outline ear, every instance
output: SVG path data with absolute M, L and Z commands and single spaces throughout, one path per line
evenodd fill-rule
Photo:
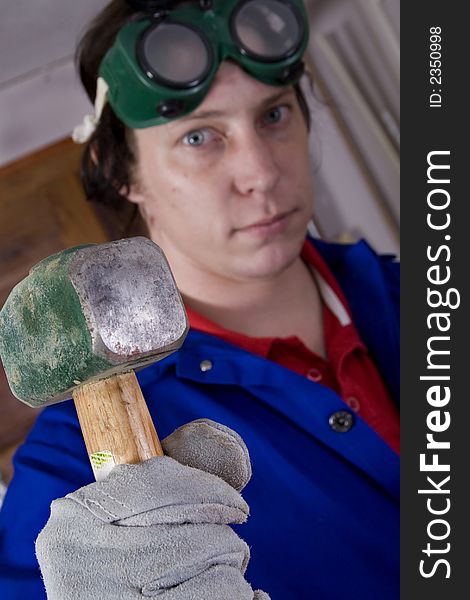
M 125 195 L 128 201 L 136 205 L 137 205 L 138 209 L 148 229 L 153 220 L 150 214 L 149 216 L 148 209 L 147 196 L 143 187 L 138 183 L 132 183 L 129 190 Z
M 143 213 L 145 211 L 145 207 L 147 198 L 146 190 L 140 177 L 138 171 L 137 167 L 130 167 L 130 172 L 128 173 L 129 183 L 127 190 L 120 190 L 120 193 L 126 197 L 129 201 L 139 206 L 139 210 Z
M 141 210 L 144 208 L 145 200 L 145 196 L 144 192 L 142 188 L 139 184 L 133 183 L 135 184 L 131 184 L 130 188 L 127 194 L 127 199 L 131 202 L 139 205 Z

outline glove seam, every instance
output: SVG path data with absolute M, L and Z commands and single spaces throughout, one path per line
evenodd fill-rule
M 200 502 L 196 504 L 188 503 L 175 503 L 166 505 L 162 505 L 152 509 L 147 509 L 125 516 L 117 516 L 110 513 L 104 509 L 103 510 L 116 519 L 116 525 L 123 525 L 127 522 L 137 517 L 148 514 L 164 512 L 169 509 L 185 509 L 196 510 L 203 509 L 216 510 L 224 512 L 225 508 L 237 514 L 239 520 L 233 520 L 238 518 L 232 514 L 229 521 L 221 521 L 213 519 L 197 521 L 189 521 L 173 518 L 169 520 L 164 519 L 152 523 L 152 525 L 201 525 L 208 524 L 219 525 L 242 524 L 246 522 L 249 516 L 249 510 L 245 511 L 242 507 L 232 504 L 215 501 L 216 502 Z M 96 502 L 93 503 L 101 506 Z
M 120 518 L 119 516 L 111 512 L 105 508 L 97 501 L 91 499 L 87 499 L 86 502 L 87 505 L 94 505 L 98 507 L 106 514 L 114 519 L 116 519 Z
M 130 511 L 132 510 L 130 507 L 121 501 L 102 490 L 98 489 L 96 491 L 103 496 L 109 499 L 114 502 L 118 505 Z

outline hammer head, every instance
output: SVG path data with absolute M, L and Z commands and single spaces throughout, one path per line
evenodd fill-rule
M 13 289 L 0 313 L 0 354 L 13 395 L 33 407 L 44 406 L 70 398 L 74 388 L 84 383 L 108 377 L 121 372 L 139 368 L 163 358 L 180 347 L 188 331 L 188 325 L 183 303 L 167 261 L 161 249 L 147 238 L 135 237 L 105 244 L 74 247 L 49 257 L 32 268 L 28 276 Z

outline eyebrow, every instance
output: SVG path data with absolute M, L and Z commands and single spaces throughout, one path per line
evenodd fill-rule
M 213 117 L 218 117 L 223 116 L 228 113 L 223 110 L 209 110 L 207 111 L 196 111 L 178 120 L 179 123 L 186 122 L 192 120 L 196 120 L 208 118 Z M 260 105 L 260 109 L 265 108 L 269 105 L 273 104 L 288 96 L 294 94 L 294 91 L 292 87 L 288 87 L 290 88 L 285 88 L 281 91 L 264 99 Z

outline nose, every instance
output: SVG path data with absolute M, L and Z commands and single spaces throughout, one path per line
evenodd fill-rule
M 275 188 L 280 176 L 280 172 L 270 142 L 256 131 L 249 131 L 243 133 L 238 140 L 236 146 L 236 150 L 232 156 L 231 164 L 231 168 L 234 179 L 234 184 L 237 190 L 241 195 L 246 196 L 258 194 L 265 194 Z

